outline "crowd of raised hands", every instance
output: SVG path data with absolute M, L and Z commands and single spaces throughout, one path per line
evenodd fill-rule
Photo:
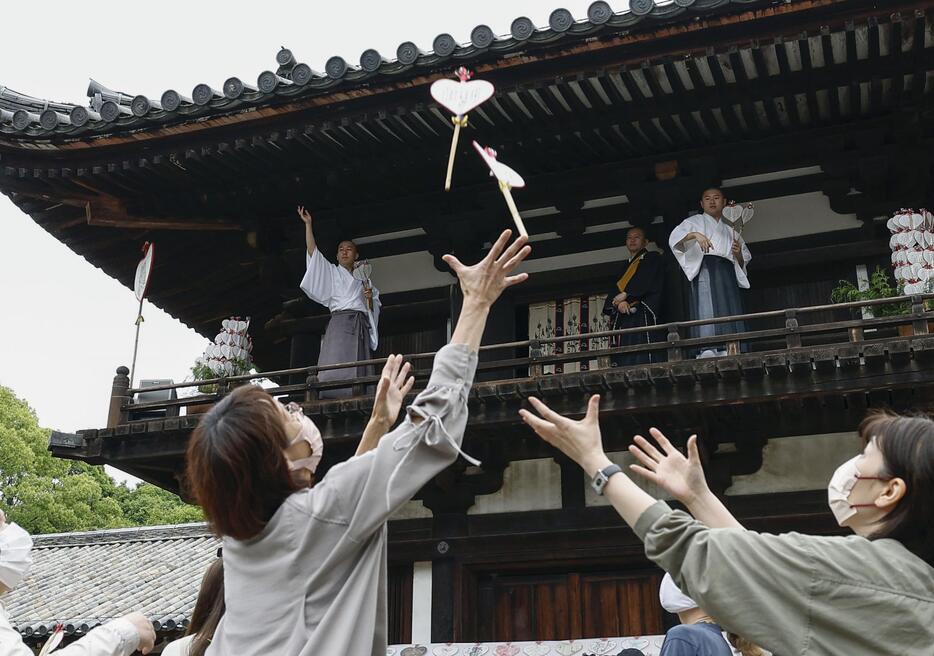
M 620 515 L 646 542 L 648 556 L 671 571 L 681 569 L 681 564 L 671 560 L 671 553 L 678 553 L 685 558 L 698 558 L 690 549 L 692 543 L 706 549 L 715 540 L 704 532 L 710 529 L 739 529 L 726 537 L 730 539 L 757 549 L 757 544 L 739 536 L 750 536 L 707 486 L 695 435 L 686 440 L 683 454 L 659 429 L 651 428 L 648 437 L 635 435 L 628 449 L 637 462 L 629 466 L 630 472 L 661 488 L 684 505 L 693 519 L 685 522 L 646 492 L 612 463 L 603 447 L 599 418 L 600 395 L 592 395 L 581 418 L 560 415 L 535 396 L 528 399 L 529 408 L 519 409 L 520 419 L 540 437 L 572 459 L 591 477 L 606 476 L 600 489 Z M 899 474 L 899 463 L 887 461 L 880 450 L 882 432 L 886 442 L 912 441 L 921 461 L 908 467 L 932 467 L 925 459 L 934 459 L 934 422 L 893 416 L 890 423 L 867 437 L 867 447 L 857 470 L 855 465 L 834 478 L 848 477 L 846 494 L 859 483 L 868 502 L 851 504 L 854 515 L 871 518 L 864 521 L 865 530 L 857 529 L 855 523 L 845 524 L 871 541 L 878 535 L 872 528 L 895 510 L 904 499 L 914 499 L 925 491 L 907 488 L 906 480 L 919 480 L 922 488 L 931 481 Z M 511 232 L 506 230 L 498 238 L 485 258 L 473 266 L 466 266 L 451 254 L 443 257 L 457 278 L 465 301 L 450 341 L 474 354 L 478 350 L 490 307 L 508 287 L 523 282 L 529 276 L 515 271 L 531 251 L 526 238 L 521 237 L 510 244 Z M 361 456 L 377 449 L 384 435 L 389 434 L 415 382 L 409 365 L 401 355 L 390 355 L 384 365 L 376 391 L 373 412 L 361 438 L 356 455 Z M 132 613 L 99 628 L 69 647 L 74 655 L 129 653 L 137 649 L 145 654 L 152 650 L 155 637 L 151 623 L 139 613 Z M 131 651 L 89 649 L 81 646 L 81 641 L 90 644 L 93 634 L 104 640 L 107 631 L 133 645 Z M 283 411 L 284 428 L 292 446 L 303 442 L 313 451 L 315 442 L 292 439 L 306 430 L 304 413 L 291 417 Z M 649 541 L 654 539 L 649 533 L 667 521 L 668 538 L 680 530 L 683 540 L 663 555 L 656 539 L 650 554 Z M 32 653 L 13 651 L 10 624 L 0 608 L 0 653 L 17 655 Z M 700 602 L 715 597 L 707 592 L 709 581 L 701 584 L 693 577 L 689 566 L 682 571 L 672 571 L 673 576 L 701 592 Z M 783 535 L 768 543 L 773 551 L 797 554 L 802 536 L 783 544 Z M 919 546 L 906 537 L 905 545 L 930 568 L 930 546 Z M 457 452 L 450 456 L 456 459 L 466 422 L 465 418 L 458 427 L 459 435 L 445 434 Z M 799 627 L 791 623 L 783 626 L 776 622 L 779 635 L 794 637 Z M 761 572 L 742 571 L 743 563 L 731 563 L 737 577 L 763 576 Z M 833 538 L 810 538 L 823 541 L 819 546 L 832 552 L 838 547 Z M 910 500 L 909 512 L 919 516 L 930 511 Z M 11 529 L 0 512 L 0 540 Z M 305 460 L 311 453 L 286 453 L 286 458 Z M 439 441 L 426 443 L 427 448 L 451 449 Z M 363 459 L 378 468 L 380 461 L 371 454 Z M 767 638 L 771 635 L 753 623 L 751 627 Z M 12 583 L 0 579 L 0 594 Z M 414 466 L 409 461 L 395 463 L 396 468 Z M 645 516 L 654 520 L 653 526 L 640 522 Z M 812 598 L 799 600 L 802 606 L 815 602 Z M 323 596 L 338 592 L 317 590 L 316 594 Z M 426 417 L 411 416 L 415 425 Z M 418 481 L 411 494 L 426 481 Z M 772 644 L 784 645 L 781 637 Z M 469 384 L 470 380 L 457 380 L 459 384 Z M 461 401 L 466 412 L 466 394 Z M 397 458 L 384 449 L 387 458 Z M 441 470 L 448 462 L 439 460 Z M 817 632 L 823 628 L 804 627 Z M 389 476 L 389 485 L 398 478 Z M 315 483 L 312 475 L 307 485 Z

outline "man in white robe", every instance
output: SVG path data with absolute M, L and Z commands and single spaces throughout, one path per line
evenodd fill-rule
M 311 214 L 300 206 L 297 211 L 305 226 L 306 254 L 306 272 L 299 286 L 309 298 L 329 308 L 331 315 L 325 334 L 322 338 L 318 366 L 370 359 L 378 344 L 378 322 L 381 304 L 378 290 L 353 276 L 353 267 L 360 255 L 353 241 L 343 241 L 338 245 L 336 265 L 326 260 L 318 248 L 314 237 Z M 322 382 L 351 379 L 368 375 L 370 368 L 362 366 L 318 371 L 318 379 Z M 320 398 L 344 398 L 351 395 L 351 388 L 321 389 Z
M 739 290 L 750 288 L 746 268 L 752 256 L 742 237 L 721 217 L 726 201 L 721 189 L 713 187 L 703 191 L 700 203 L 703 212 L 687 218 L 671 232 L 669 244 L 678 262 L 691 284 L 690 304 L 692 320 L 737 315 L 744 313 Z M 702 325 L 693 332 L 694 338 L 745 332 L 744 321 Z M 721 355 L 726 353 L 721 345 L 704 345 L 701 356 Z

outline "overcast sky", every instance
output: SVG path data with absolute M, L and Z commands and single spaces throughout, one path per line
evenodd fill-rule
M 299 60 L 321 71 L 327 58 L 336 54 L 355 64 L 364 49 L 374 48 L 392 59 L 399 43 L 410 40 L 427 52 L 436 34 L 449 31 L 459 42 L 468 42 L 471 28 L 486 23 L 498 34 L 506 34 L 513 19 L 524 14 L 543 27 L 551 11 L 561 5 L 582 19 L 591 0 L 476 0 L 472 2 L 404 1 L 312 2 L 163 0 L 152 6 L 97 0 L 91 10 L 66 11 L 53 20 L 42 20 L 27 2 L 4 6 L 5 31 L 0 42 L 0 86 L 50 100 L 85 104 L 89 76 L 114 90 L 157 98 L 169 87 L 188 95 L 197 82 L 220 88 L 226 78 L 234 75 L 252 84 L 261 71 L 275 68 L 275 55 L 281 45 L 290 48 Z M 48 235 L 6 198 L 0 195 L 0 384 L 9 387 L 35 409 L 43 426 L 67 431 L 104 426 L 111 382 L 117 365 L 130 365 L 137 304 L 133 293 Z M 186 378 L 194 358 L 201 353 L 207 341 L 167 314 L 146 304 L 136 378 Z M 615 11 L 625 10 L 629 2 L 610 1 Z

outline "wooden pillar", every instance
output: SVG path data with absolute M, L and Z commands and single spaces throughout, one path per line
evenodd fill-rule
M 131 398 L 128 392 L 130 383 L 129 378 L 129 370 L 126 366 L 121 366 L 116 369 L 116 374 L 113 380 L 112 389 L 109 405 L 108 413 L 107 428 L 112 428 L 118 425 L 127 423 L 128 419 L 128 413 L 121 408 L 131 400 Z
M 303 367 L 316 365 L 320 351 L 320 336 L 313 334 L 296 334 L 291 337 L 289 360 L 289 368 Z M 305 375 L 301 374 L 297 374 L 290 377 L 288 384 L 300 384 L 305 382 Z
M 457 573 L 459 565 L 456 554 L 452 552 L 448 538 L 467 535 L 467 520 L 466 509 L 451 512 L 442 512 L 434 511 L 432 534 L 437 540 L 435 547 L 436 552 L 432 562 L 431 625 L 431 634 L 432 642 L 453 642 L 455 638 L 455 614 L 456 600 L 460 592 L 457 582 Z
M 560 467 L 561 477 L 561 488 L 562 508 L 566 510 L 571 509 L 577 510 L 585 508 L 585 478 L 582 469 L 574 461 L 564 456 L 556 456 L 554 459 Z

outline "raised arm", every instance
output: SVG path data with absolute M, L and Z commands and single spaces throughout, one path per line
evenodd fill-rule
M 309 255 L 313 255 L 316 248 L 316 244 L 313 231 L 312 220 L 311 214 L 306 210 L 304 206 L 297 206 L 297 212 L 305 227 L 305 239 L 307 252 Z
M 507 230 L 499 238 L 486 258 L 474 266 L 465 266 L 452 256 L 446 256 L 446 260 L 458 276 L 465 297 L 464 306 L 450 343 L 436 354 L 431 376 L 427 386 L 408 408 L 403 422 L 379 440 L 376 448 L 333 467 L 315 489 L 315 494 L 306 496 L 307 503 L 322 505 L 308 508 L 309 513 L 335 522 L 348 524 L 346 547 L 352 548 L 381 527 L 394 512 L 458 457 L 467 421 L 467 397 L 477 365 L 477 351 L 490 307 L 506 287 L 526 280 L 527 274 L 511 274 L 531 250 L 523 237 L 506 249 L 511 232 Z
M 451 339 L 450 344 L 466 344 L 472 352 L 478 350 L 490 308 L 499 297 L 504 289 L 527 279 L 528 274 L 509 275 L 532 250 L 527 244 L 527 238 L 521 237 L 506 249 L 512 230 L 505 230 L 494 244 L 489 253 L 480 263 L 471 267 L 464 266 L 455 256 L 449 254 L 442 257 L 458 277 L 464 299 L 461 313 Z
M 526 410 L 520 410 L 520 416 L 540 437 L 559 449 L 582 467 L 587 476 L 591 477 L 613 463 L 604 452 L 599 424 L 599 395 L 592 395 L 589 401 L 586 415 L 580 421 L 573 421 L 556 413 L 537 398 L 530 397 L 529 401 L 540 417 Z M 640 488 L 623 472 L 610 477 L 603 493 L 628 525 L 633 526 L 641 514 L 657 501 Z
M 376 448 L 381 438 L 386 434 L 396 421 L 404 398 L 411 390 L 415 381 L 414 377 L 408 375 L 411 368 L 409 363 L 403 363 L 403 355 L 390 355 L 384 367 L 378 384 L 371 416 L 365 428 L 355 455 L 360 455 Z
M 744 528 L 738 521 L 711 491 L 706 482 L 696 443 L 697 436 L 692 434 L 687 443 L 687 457 L 680 453 L 657 428 L 650 428 L 650 434 L 658 443 L 658 449 L 641 435 L 634 436 L 634 445 L 630 445 L 629 450 L 642 465 L 630 465 L 631 470 L 662 488 L 685 505 L 694 518 L 711 528 Z

